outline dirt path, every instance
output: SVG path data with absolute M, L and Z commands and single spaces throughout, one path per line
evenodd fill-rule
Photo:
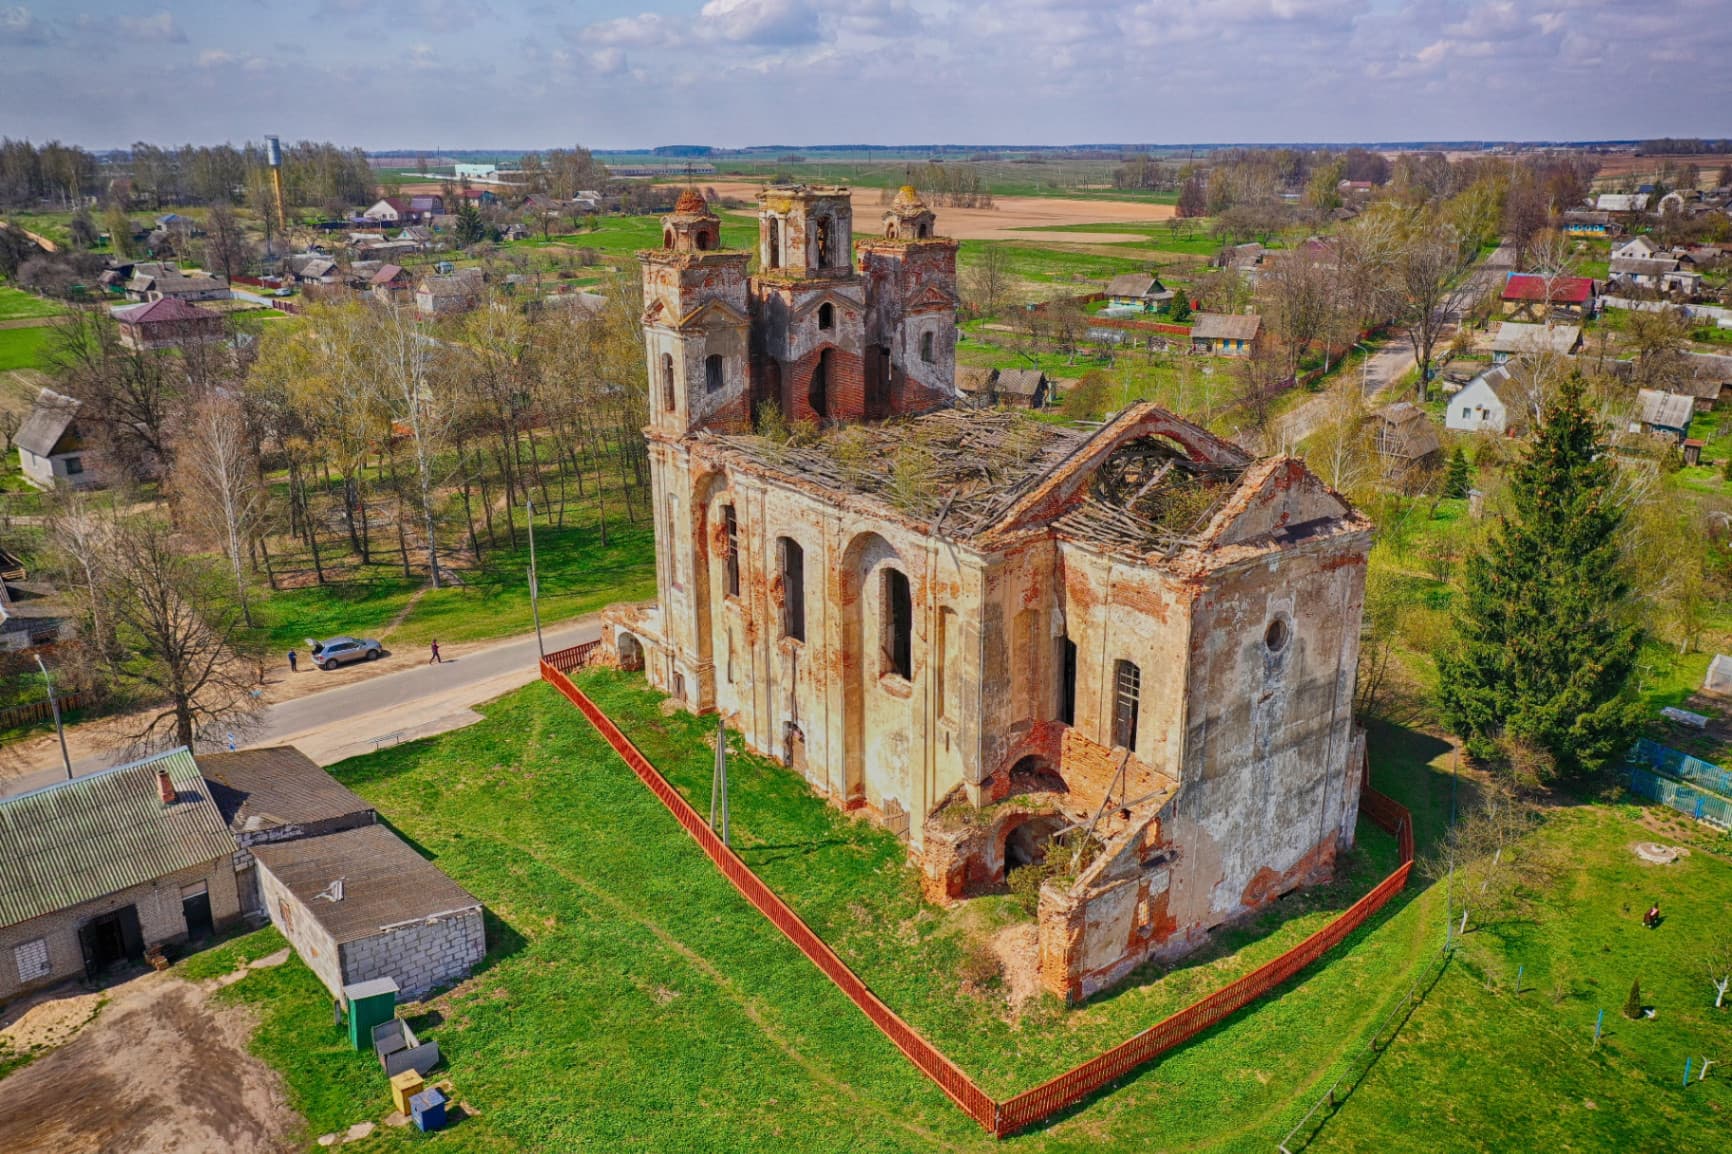
M 244 1010 L 211 1005 L 207 992 L 166 973 L 146 975 L 111 989 L 111 1003 L 70 1042 L 0 1082 L 0 1150 L 13 1154 L 106 1154 L 110 1152 L 174 1151 L 178 1154 L 260 1154 L 292 1150 L 302 1120 L 288 1107 L 277 1075 L 246 1050 L 254 1022 Z

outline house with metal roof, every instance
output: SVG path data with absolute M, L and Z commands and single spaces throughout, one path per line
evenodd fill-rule
M 1501 296 L 1504 314 L 1543 324 L 1548 318 L 1547 302 L 1549 297 L 1550 316 L 1578 320 L 1593 315 L 1597 300 L 1597 286 L 1591 278 L 1563 276 L 1549 278 L 1534 274 L 1510 273 Z
M 1113 278 L 1107 283 L 1106 291 L 1111 307 L 1115 309 L 1133 309 L 1144 312 L 1154 312 L 1166 306 L 1173 298 L 1174 292 L 1163 285 L 1158 278 L 1146 273 L 1126 273 Z
M 1679 444 L 1685 439 L 1694 411 L 1694 397 L 1651 389 L 1642 389 L 1638 391 L 1639 426 L 1630 430 L 1665 437 Z
M 1261 318 L 1253 314 L 1221 314 L 1204 312 L 1194 315 L 1190 333 L 1193 349 L 1222 355 L 1249 356 L 1253 351 L 1260 332 Z
M 1549 353 L 1560 356 L 1574 355 L 1582 346 L 1582 328 L 1576 325 L 1548 325 L 1513 322 L 1500 322 L 1491 345 L 1495 362 L 1500 364 L 1516 356 L 1535 356 Z
M 79 401 L 47 388 L 42 388 L 33 407 L 12 439 L 19 453 L 21 471 L 28 482 L 40 488 L 51 488 L 61 484 L 76 488 L 90 487 L 99 483 L 98 475 L 89 468 L 86 453 L 89 447 L 77 424 Z
M 139 961 L 152 948 L 210 934 L 240 916 L 233 863 L 235 842 L 191 753 L 184 748 L 0 801 L 0 1003 L 26 991 L 81 977 L 94 981 L 116 966 Z
M 382 825 L 367 825 L 322 836 L 254 846 L 262 895 L 270 918 L 335 997 L 341 997 L 344 986 L 384 977 L 393 978 L 405 996 L 412 999 L 465 978 L 486 952 L 482 904 Z
M 1446 428 L 1459 432 L 1488 432 L 1513 435 L 1527 428 L 1529 413 L 1523 391 L 1513 378 L 1509 364 L 1498 365 L 1477 377 L 1459 392 L 1449 399 L 1445 415 Z

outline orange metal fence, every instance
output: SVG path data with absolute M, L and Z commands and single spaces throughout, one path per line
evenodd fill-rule
M 598 642 L 551 654 L 541 663 L 542 676 L 574 704 L 740 892 L 781 931 L 939 1088 L 987 1131 L 1000 1138 L 1033 1125 L 1124 1076 L 1275 989 L 1338 944 L 1406 886 L 1412 866 L 1413 840 L 1410 815 L 1398 802 L 1364 785 L 1360 807 L 1365 816 L 1397 836 L 1402 860 L 1398 868 L 1333 921 L 1272 961 L 1094 1058 L 1042 1084 L 1000 1102 L 991 1097 L 946 1056 L 892 1011 L 710 828 L 698 811 L 651 765 L 610 719 L 564 673 L 583 664 Z
M 586 664 L 593 653 L 597 651 L 601 643 L 598 639 L 547 654 L 542 658 L 543 662 L 561 673 L 568 673 Z

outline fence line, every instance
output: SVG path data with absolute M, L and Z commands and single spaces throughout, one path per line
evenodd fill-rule
M 0 731 L 47 719 L 52 716 L 53 706 L 49 701 L 43 700 L 0 709 Z M 88 695 L 81 692 L 60 695 L 58 703 L 63 712 L 83 707 L 88 702 Z
M 1039 1122 L 1113 1082 L 1277 988 L 1342 941 L 1406 886 L 1412 867 L 1414 845 L 1410 814 L 1397 802 L 1364 784 L 1360 811 L 1397 837 L 1402 861 L 1392 873 L 1330 923 L 1272 961 L 1079 1066 L 1002 1102 L 993 1099 L 953 1062 L 889 1008 L 805 922 L 718 837 L 694 807 L 660 774 L 604 712 L 567 678 L 566 672 L 583 664 L 598 642 L 552 653 L 541 664 L 541 676 L 573 703 L 705 852 L 735 888 L 819 968 L 918 1069 L 989 1133 L 1001 1138 Z

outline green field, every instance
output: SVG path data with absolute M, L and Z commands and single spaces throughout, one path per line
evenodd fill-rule
M 446 1054 L 457 1094 L 481 1112 L 446 1138 L 465 1150 L 621 1149 L 719 1151 L 758 1149 L 911 1151 L 1000 1149 L 937 1092 L 732 889 L 567 702 L 538 684 L 483 708 L 488 720 L 466 730 L 353 760 L 335 771 L 489 908 L 491 955 L 482 973 L 458 990 L 410 1012 Z M 1684 1053 L 1713 1053 L 1726 1029 L 1695 961 L 1732 891 L 1728 862 L 1705 844 L 1676 867 L 1642 867 L 1625 847 L 1644 832 L 1634 806 L 1558 808 L 1540 835 L 1576 864 L 1523 918 L 1474 927 L 1453 964 L 1309 1148 L 1320 1150 L 1720 1150 L 1732 1093 L 1723 1077 L 1679 1088 Z M 1070 1012 L 1042 999 L 1014 1017 L 994 993 L 963 993 L 956 974 L 959 938 L 1012 915 L 988 899 L 947 913 L 922 905 L 898 843 L 877 828 L 841 817 L 783 771 L 742 755 L 732 759 L 733 836 L 742 853 L 892 1004 L 996 1092 L 1025 1084 L 1207 990 L 1327 917 L 1349 894 L 1322 891 L 1281 923 L 1234 932 L 1215 952 Z M 1440 945 L 1448 884 L 1418 885 L 1299 980 L 1100 1096 L 1009 1142 L 1008 1148 L 1045 1151 L 1270 1151 L 1340 1073 L 1365 1070 L 1364 1040 Z M 254 1005 L 263 1016 L 253 1047 L 280 1069 L 313 1135 L 384 1114 L 383 1081 L 372 1061 L 343 1051 L 323 989 L 299 963 L 256 973 L 218 995 Z M 584 684 L 687 794 L 707 788 L 710 720 L 662 714 L 637 677 L 594 672 Z M 1372 730 L 1375 781 L 1414 810 L 1422 855 L 1443 830 L 1453 797 L 1447 746 L 1421 734 L 1380 726 Z M 1614 1020 L 1631 977 L 1640 977 L 1659 1016 L 1645 1023 Z M 1363 825 L 1359 874 L 1376 874 L 1393 854 L 1387 838 Z M 1656 897 L 1671 916 L 1659 932 L 1642 931 L 1639 910 Z M 1593 1012 L 1605 1004 L 1611 1028 L 1597 1051 L 1591 1045 Z M 277 944 L 269 932 L 230 948 L 255 957 Z M 194 973 L 231 968 L 228 956 Z M 385 1130 L 385 1145 L 412 1140 Z
M 46 358 L 52 326 L 38 326 L 21 328 L 0 329 L 0 372 L 21 369 L 41 369 L 46 367 Z
M 5 321 L 29 318 L 44 318 L 57 316 L 65 311 L 64 307 L 55 302 L 47 300 L 32 293 L 6 285 L 0 285 L 0 321 Z

